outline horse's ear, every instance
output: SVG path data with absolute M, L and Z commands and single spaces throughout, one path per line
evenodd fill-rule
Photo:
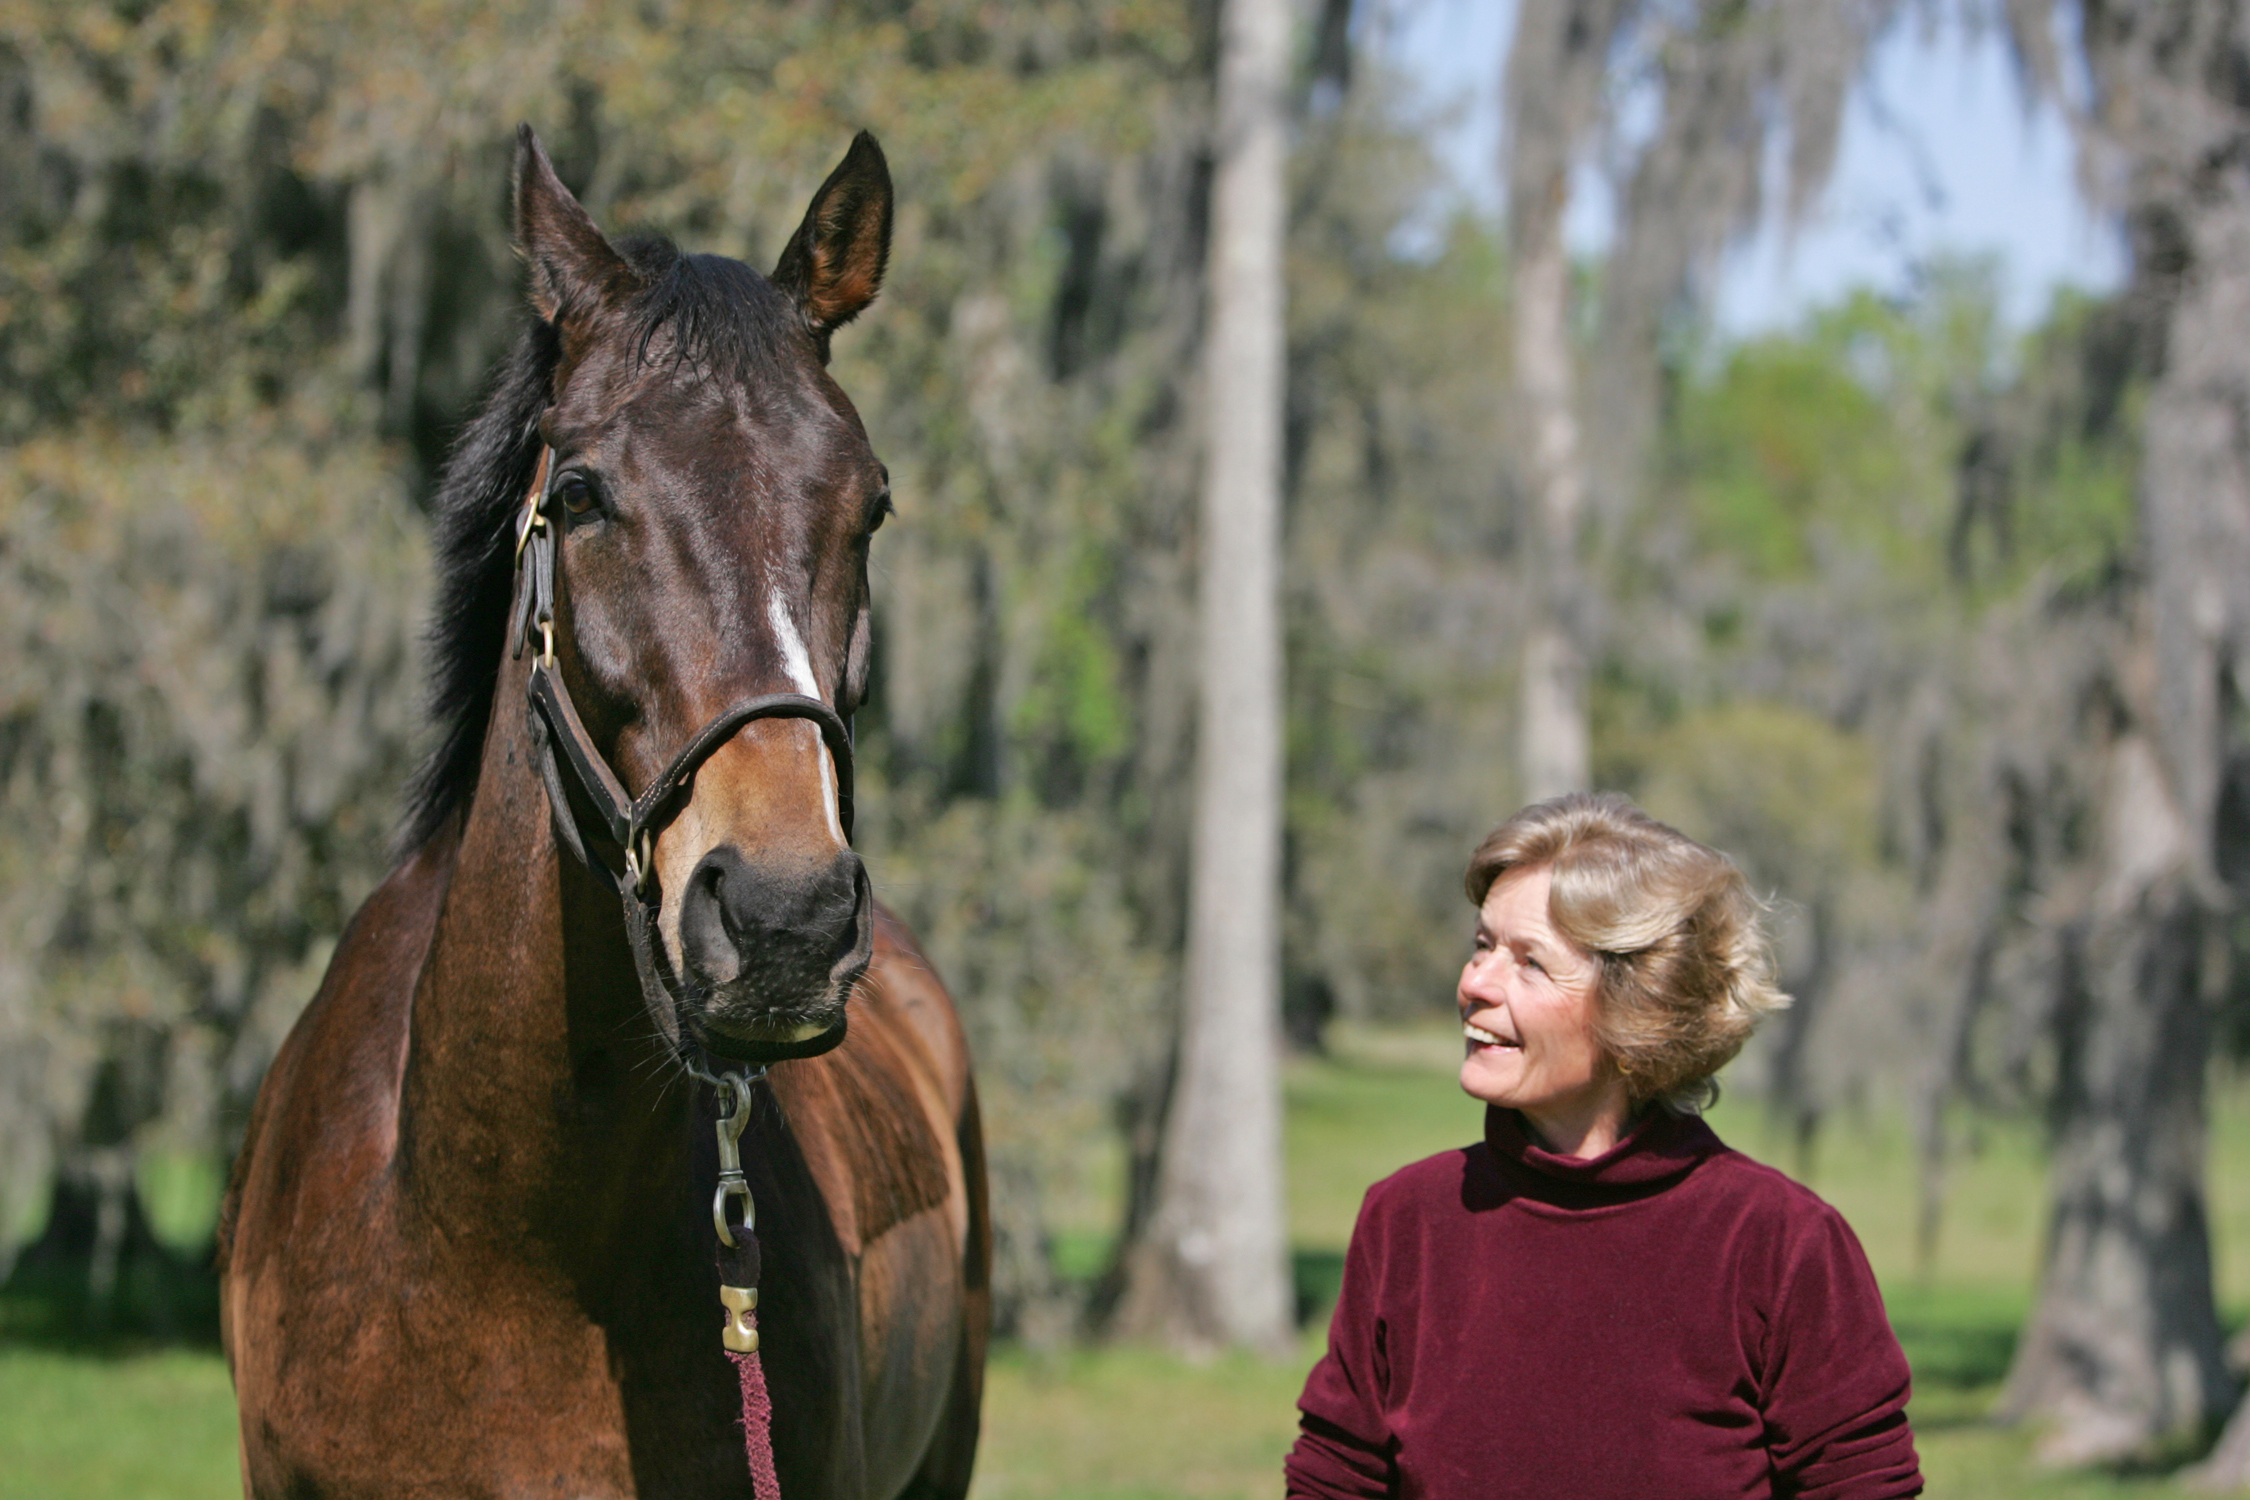
M 514 232 L 516 248 L 530 267 L 530 294 L 539 315 L 553 322 L 587 311 L 639 289 L 640 280 L 601 233 L 583 207 L 558 178 L 531 125 L 519 125 L 514 176 Z
M 884 154 L 873 136 L 863 129 L 815 195 L 803 221 L 787 245 L 770 279 L 799 305 L 825 363 L 831 334 L 862 311 L 876 297 L 886 268 L 892 223 L 892 187 Z

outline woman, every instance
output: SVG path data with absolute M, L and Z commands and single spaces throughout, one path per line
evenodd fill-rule
M 1301 1396 L 1301 1435 L 1286 1465 L 1290 1496 L 1556 1497 L 1560 1500 L 1792 1497 L 1875 1500 L 1920 1494 L 1921 1480 L 1907 1419 L 1908 1371 L 1860 1247 L 1840 1216 L 1807 1190 L 1724 1146 L 1697 1115 L 1760 1016 L 1788 1002 L 1774 987 L 1757 904 L 1733 863 L 1611 795 L 1576 794 L 1520 811 L 1477 849 L 1465 881 L 1479 921 L 1457 993 L 1466 1041 L 1461 1086 L 1487 1105 L 1484 1143 L 1409 1166 L 1370 1190 L 1354 1232 L 1328 1348 Z

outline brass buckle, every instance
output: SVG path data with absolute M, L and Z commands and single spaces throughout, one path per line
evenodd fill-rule
M 644 827 L 629 836 L 625 851 L 626 870 L 632 891 L 636 896 L 645 898 L 649 881 L 653 874 L 653 829 Z
M 514 565 L 520 568 L 524 551 L 533 531 L 546 529 L 547 524 L 543 506 L 548 472 L 552 455 L 552 449 L 542 445 L 540 458 L 527 496 L 523 519 L 518 525 L 514 551 Z

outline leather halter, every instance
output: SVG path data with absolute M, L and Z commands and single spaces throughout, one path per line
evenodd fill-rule
M 528 679 L 529 716 L 536 762 L 560 837 L 573 856 L 624 903 L 627 929 L 645 992 L 677 1002 L 679 987 L 653 935 L 657 906 L 652 859 L 655 835 L 674 816 L 697 769 L 746 724 L 767 718 L 800 718 L 815 724 L 831 757 L 837 781 L 839 823 L 847 841 L 853 829 L 853 747 L 850 726 L 827 702 L 799 693 L 771 693 L 746 697 L 703 726 L 638 797 L 631 796 L 583 726 L 554 654 L 558 543 L 553 508 L 552 448 L 543 446 L 516 532 L 515 555 L 519 581 L 510 632 L 513 658 L 520 659 L 527 643 L 539 646 Z M 764 1043 L 729 1040 L 722 1054 L 732 1060 L 762 1063 L 819 1055 L 842 1043 L 847 1023 L 840 1019 L 834 1027 L 804 1041 Z M 596 853 L 599 839 L 616 846 L 622 853 L 622 871 Z M 573 779 L 566 785 L 561 770 L 567 766 Z

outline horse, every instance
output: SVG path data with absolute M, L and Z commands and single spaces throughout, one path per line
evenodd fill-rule
M 770 1401 L 770 1473 L 793 1499 L 964 1495 L 974 1457 L 990 1309 L 990 1226 L 976 1097 L 954 1004 L 904 926 L 876 904 L 851 846 L 851 716 L 868 687 L 870 539 L 891 508 L 888 475 L 828 365 L 831 336 L 874 299 L 888 262 L 893 190 L 882 150 L 864 131 L 818 190 L 771 276 L 655 238 L 606 239 L 525 125 L 517 135 L 512 219 L 534 311 L 438 480 L 430 689 L 438 743 L 411 788 L 396 866 L 348 923 L 316 995 L 278 1053 L 255 1102 L 221 1215 L 222 1332 L 239 1403 L 242 1483 L 250 1496 L 748 1496 L 764 1412 L 748 1410 L 752 1372 Z

